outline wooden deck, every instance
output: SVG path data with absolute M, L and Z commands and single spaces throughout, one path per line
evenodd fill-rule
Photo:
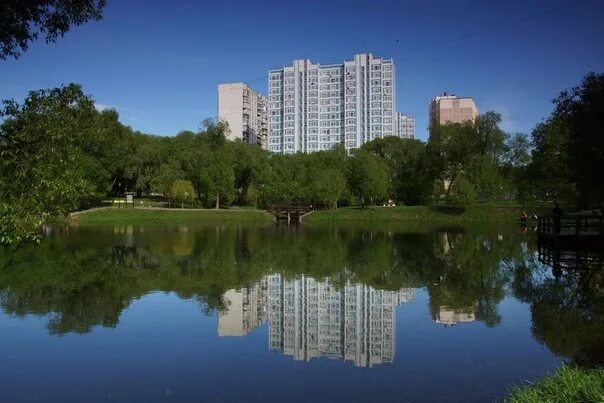
M 600 247 L 604 247 L 604 216 L 578 216 L 558 217 L 548 216 L 538 218 L 537 230 L 540 241 L 553 243 L 564 249 L 566 247 L 580 248 L 585 247 L 589 249 Z

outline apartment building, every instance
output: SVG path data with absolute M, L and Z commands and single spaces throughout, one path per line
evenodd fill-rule
M 397 111 L 395 121 L 395 135 L 401 138 L 414 139 L 415 131 L 415 118 L 412 116 L 405 115 Z
M 218 85 L 218 120 L 228 123 L 230 131 L 228 135 L 228 139 L 233 140 L 239 139 L 249 144 L 256 144 L 266 149 L 267 131 L 267 101 L 265 97 L 244 83 L 230 83 Z
M 269 349 L 282 351 L 285 355 L 292 356 L 295 360 L 308 361 L 313 358 L 324 357 L 349 361 L 360 367 L 371 367 L 378 364 L 393 362 L 395 353 L 395 310 L 398 305 L 414 300 L 414 289 L 406 289 L 395 291 L 378 290 L 366 285 L 348 284 L 344 287 L 338 287 L 328 279 L 323 281 L 304 276 L 297 279 L 286 279 L 280 274 L 268 276 L 268 304 L 267 311 L 269 323 Z
M 454 94 L 448 94 L 445 92 L 442 96 L 438 96 L 432 99 L 429 108 L 429 125 L 436 123 L 441 125 L 449 123 L 460 123 L 468 121 L 474 122 L 479 113 L 472 97 L 459 97 Z
M 347 149 L 357 148 L 373 139 L 395 134 L 394 120 L 395 114 L 395 67 L 392 59 L 374 58 L 372 54 L 356 54 L 352 60 L 337 64 L 320 65 L 309 60 L 295 60 L 292 65 L 268 71 L 269 93 L 268 117 L 269 121 L 268 138 L 268 150 L 279 153 L 311 152 L 330 149 L 341 144 Z

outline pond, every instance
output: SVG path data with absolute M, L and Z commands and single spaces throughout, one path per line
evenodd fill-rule
M 464 402 L 502 400 L 511 385 L 544 377 L 564 362 L 586 364 L 602 361 L 604 340 L 603 274 L 599 271 L 563 271 L 554 276 L 550 267 L 540 263 L 536 235 L 517 228 L 454 228 L 331 226 L 230 226 L 199 227 L 105 226 L 71 226 L 49 230 L 41 244 L 0 251 L 0 390 L 2 401 L 237 401 L 254 402 L 451 401 Z

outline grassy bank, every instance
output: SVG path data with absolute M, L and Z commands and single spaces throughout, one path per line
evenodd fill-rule
M 271 222 L 272 217 L 263 211 L 257 210 L 240 210 L 236 209 L 230 210 L 196 209 L 168 209 L 116 208 L 104 208 L 91 210 L 78 213 L 72 215 L 71 221 L 84 224 L 106 224 L 110 225 L 129 224 L 197 224 L 206 222 L 217 223 L 229 222 L 234 223 L 266 223 Z
M 518 219 L 522 211 L 521 207 L 517 205 L 497 205 L 481 204 L 469 208 L 464 211 L 460 211 L 442 206 L 402 206 L 392 207 L 342 208 L 334 210 L 317 211 L 305 217 L 303 222 L 387 222 L 400 221 L 445 224 L 450 224 L 490 222 L 513 222 Z
M 506 401 L 512 403 L 575 402 L 604 402 L 604 369 L 594 370 L 586 370 L 567 366 L 562 368 L 550 377 L 524 388 L 514 388 Z

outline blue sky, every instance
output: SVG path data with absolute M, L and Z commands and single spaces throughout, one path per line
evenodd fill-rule
M 370 52 L 379 57 L 393 58 L 396 66 L 397 110 L 417 117 L 416 138 L 427 139 L 427 112 L 430 99 L 445 91 L 474 98 L 480 111 L 496 110 L 504 115 L 503 129 L 527 133 L 552 111 L 551 100 L 563 89 L 577 84 L 588 71 L 604 72 L 604 0 L 499 1 L 469 0 L 441 1 L 334 1 L 328 0 L 210 1 L 108 0 L 103 20 L 75 28 L 55 44 L 35 43 L 20 59 L 0 61 L 0 98 L 22 100 L 29 90 L 53 87 L 72 82 L 80 83 L 98 104 L 113 107 L 119 112 L 122 122 L 144 132 L 171 136 L 184 129 L 196 130 L 204 118 L 216 116 L 216 88 L 219 83 L 245 81 L 266 95 L 268 69 L 290 64 L 293 59 L 309 58 L 323 64 L 340 62 L 356 53 Z

